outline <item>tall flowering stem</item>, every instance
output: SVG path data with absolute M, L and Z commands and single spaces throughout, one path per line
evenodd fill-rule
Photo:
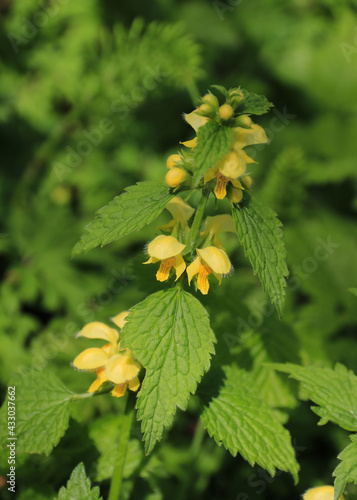
M 124 466 L 125 464 L 128 445 L 134 414 L 134 407 L 135 403 L 133 393 L 128 393 L 124 414 L 123 414 L 121 419 L 120 430 L 116 459 L 109 492 L 108 500 L 120 500 L 123 477 Z
M 195 243 L 199 235 L 202 220 L 205 210 L 209 197 L 210 193 L 207 189 L 203 188 L 201 198 L 195 214 L 191 229 L 190 240 L 190 246 L 192 247 Z

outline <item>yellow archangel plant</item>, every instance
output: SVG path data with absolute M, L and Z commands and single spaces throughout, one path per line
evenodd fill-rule
M 78 355 L 74 360 L 72 364 L 77 369 L 83 371 L 95 372 L 97 377 L 87 391 L 91 393 L 98 391 L 106 381 L 116 384 L 111 392 L 113 396 L 120 397 L 124 395 L 127 388 L 133 391 L 138 391 L 140 384 L 138 376 L 141 366 L 134 358 L 129 349 L 120 350 L 119 334 L 117 330 L 106 325 L 100 322 L 91 322 L 85 326 L 76 336 L 91 339 L 100 339 L 108 342 L 100 348 L 96 347 L 87 348 Z M 122 329 L 125 323 L 125 319 L 129 312 L 125 311 L 111 319 L 115 325 Z

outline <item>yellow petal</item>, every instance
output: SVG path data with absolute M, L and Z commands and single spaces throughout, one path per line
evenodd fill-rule
M 185 245 L 181 243 L 175 238 L 171 236 L 159 235 L 154 240 L 150 242 L 147 249 L 149 256 L 161 260 L 170 258 L 175 256 L 181 253 L 185 247 Z
M 213 272 L 221 274 L 228 274 L 231 268 L 231 264 L 229 259 L 226 253 L 221 249 L 211 246 L 201 249 L 197 249 L 197 253 L 206 264 L 211 268 Z
M 194 275 L 198 274 L 200 265 L 200 260 L 198 256 L 187 268 L 188 281 L 190 285 L 190 283 Z
M 142 263 L 145 264 L 157 263 L 160 259 L 159 259 L 152 257 L 148 257 L 150 258 L 146 261 Z
M 230 151 L 223 159 L 217 162 L 216 166 L 224 177 L 235 178 L 239 177 L 244 174 L 246 168 L 246 164 L 243 158 L 239 155 L 237 155 L 234 151 Z
M 242 149 L 238 149 L 237 148 L 236 153 L 241 160 L 245 162 L 245 164 L 247 164 L 258 163 L 255 161 L 247 155 L 247 153 Z
M 186 264 L 181 254 L 179 254 L 179 255 L 175 257 L 175 262 L 174 266 L 176 273 L 176 279 L 175 281 L 182 275 L 186 268 Z
M 156 279 L 161 282 L 165 281 L 169 278 L 171 269 L 175 266 L 176 258 L 177 257 L 172 257 L 168 259 L 163 259 L 161 262 L 159 269 L 156 274 Z
M 227 214 L 222 214 L 224 215 L 219 215 L 206 218 L 205 223 L 205 230 L 203 235 L 208 235 L 211 239 L 214 235 L 226 232 L 230 232 L 234 233 L 236 232 L 232 216 Z
M 116 384 L 122 384 L 128 382 L 137 376 L 141 368 L 140 364 L 135 361 L 131 356 L 118 354 L 111 357 L 105 366 L 105 375 L 108 379 Z
M 83 337 L 93 339 L 102 339 L 107 341 L 113 343 L 117 342 L 119 338 L 118 332 L 114 329 L 111 328 L 105 324 L 100 322 L 91 322 L 83 327 L 83 329 L 78 333 L 77 337 Z
M 246 190 L 245 189 L 241 183 L 238 179 L 232 179 L 231 182 L 233 185 L 233 186 L 242 190 Z
M 207 295 L 209 290 L 209 284 L 208 277 L 211 272 L 212 271 L 210 267 L 202 264 L 202 262 L 200 262 L 200 267 L 197 280 L 197 287 L 201 292 L 202 294 Z
M 88 348 L 79 354 L 72 363 L 74 367 L 80 370 L 84 370 L 91 371 L 101 368 L 108 362 L 109 356 L 103 349 L 97 348 Z
M 246 129 L 246 128 L 239 127 L 233 128 L 234 140 L 235 147 L 242 148 L 246 146 L 251 145 L 265 143 L 268 141 L 266 134 L 263 128 L 256 124 L 252 124 L 251 128 Z
M 214 193 L 217 199 L 223 199 L 227 196 L 227 191 L 226 186 L 229 180 L 228 178 L 224 176 L 219 172 L 218 172 L 216 176 L 217 178 L 216 184 L 214 189 Z
M 120 397 L 124 396 L 127 387 L 127 383 L 122 383 L 124 384 L 119 384 L 115 386 L 111 392 L 112 396 L 120 398 L 118 397 Z
M 197 145 L 197 135 L 194 139 L 187 141 L 180 142 L 180 144 L 185 145 L 183 146 L 187 147 L 191 149 L 194 149 Z
M 138 377 L 133 378 L 128 384 L 128 386 L 130 390 L 135 392 L 139 389 L 140 385 L 140 381 Z
M 204 184 L 205 184 L 214 178 L 215 178 L 216 174 L 216 170 L 214 168 L 210 168 L 206 174 L 205 173 L 204 180 Z
M 102 386 L 104 382 L 108 381 L 108 380 L 105 375 L 103 369 L 99 369 L 98 371 L 97 369 L 97 376 L 96 380 L 92 383 L 87 392 L 91 393 L 95 392 Z
M 188 114 L 185 114 L 184 117 L 187 123 L 189 123 L 192 127 L 197 133 L 197 130 L 209 120 L 209 119 L 210 118 L 201 116 L 196 113 L 196 110 Z
M 183 229 L 186 227 L 187 222 L 192 216 L 195 210 L 189 205 L 181 198 L 176 196 L 168 202 L 165 208 L 170 212 L 174 219 L 174 220 L 179 221 Z
M 323 486 L 319 487 L 310 489 L 304 494 L 303 499 L 304 500 L 333 500 L 334 498 L 334 488 L 331 486 Z M 339 500 L 344 500 L 342 495 Z
M 123 311 L 111 319 L 116 325 L 117 326 L 121 329 L 123 328 L 125 323 L 126 323 L 126 317 L 128 316 L 129 312 L 130 311 Z

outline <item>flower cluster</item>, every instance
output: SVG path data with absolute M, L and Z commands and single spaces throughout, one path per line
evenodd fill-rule
M 179 232 L 184 242 L 188 240 L 190 233 L 188 221 L 195 211 L 179 197 L 175 197 L 165 206 L 173 216 L 173 220 L 159 229 L 171 231 L 171 235 L 161 234 L 148 244 L 147 251 L 149 258 L 144 264 L 161 263 L 155 277 L 161 282 L 165 281 L 169 278 L 171 270 L 175 271 L 177 280 L 186 270 L 189 284 L 195 276 L 197 287 L 203 294 L 207 294 L 209 289 L 208 277 L 212 274 L 221 283 L 222 277 L 230 272 L 232 266 L 218 235 L 223 232 L 235 232 L 233 221 L 231 215 L 220 215 L 206 218 L 205 225 L 205 230 L 201 232 L 199 240 L 201 248 L 196 248 L 196 257 L 188 266 L 184 258 L 186 250 L 188 245 L 179 241 L 177 237 Z
M 266 143 L 268 139 L 263 128 L 253 122 L 247 114 L 236 114 L 236 110 L 244 100 L 244 96 L 239 89 L 234 89 L 229 93 L 226 103 L 220 106 L 217 97 L 210 93 L 206 94 L 202 99 L 202 104 L 192 112 L 185 115 L 185 120 L 190 124 L 197 134 L 199 128 L 211 120 L 215 120 L 222 125 L 231 127 L 233 132 L 233 141 L 229 152 L 205 173 L 204 184 L 214 181 L 214 193 L 217 199 L 224 199 L 227 195 L 227 187 L 229 187 L 229 197 L 233 203 L 239 203 L 242 199 L 244 189 L 251 186 L 252 180 L 247 171 L 247 165 L 257 163 L 243 150 L 247 146 Z M 180 143 L 190 149 L 191 153 L 172 154 L 167 161 L 167 166 L 169 170 L 166 175 L 166 181 L 169 186 L 175 188 L 181 184 L 190 182 L 190 167 L 194 159 L 194 154 L 197 143 L 197 135 L 192 140 Z
M 100 322 L 91 322 L 80 331 L 77 336 L 92 339 L 98 339 L 105 340 L 107 343 L 100 348 L 95 347 L 86 349 L 75 358 L 72 364 L 77 369 L 83 371 L 95 372 L 97 376 L 96 380 L 92 383 L 88 390 L 91 393 L 98 391 L 105 382 L 110 382 L 116 384 L 111 392 L 114 397 L 121 397 L 125 394 L 127 387 L 133 391 L 138 391 L 140 384 L 138 376 L 141 366 L 134 358 L 129 349 L 120 349 L 119 334 L 117 330 L 106 325 Z M 126 321 L 125 319 L 129 312 L 125 311 L 112 318 L 113 323 L 121 329 L 122 329 Z

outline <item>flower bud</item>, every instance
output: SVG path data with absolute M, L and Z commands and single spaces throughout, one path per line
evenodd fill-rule
M 207 104 L 202 104 L 198 107 L 197 112 L 199 115 L 207 117 L 211 117 L 215 115 L 216 111 L 211 105 Z
M 246 128 L 250 128 L 252 124 L 252 122 L 251 118 L 247 115 L 242 115 L 238 117 L 237 117 L 235 121 L 235 125 L 241 127 Z
M 176 167 L 172 167 L 167 173 L 165 177 L 166 182 L 168 186 L 174 188 L 180 185 L 185 180 L 187 176 L 186 171 L 180 168 Z
M 241 90 L 237 89 L 231 92 L 230 91 L 231 103 L 234 108 L 236 108 L 243 102 L 245 98 L 243 93 Z
M 233 116 L 234 112 L 233 108 L 229 104 L 225 104 L 221 106 L 220 105 L 219 112 L 220 117 L 224 120 L 228 120 Z
M 171 154 L 167 159 L 167 160 L 166 164 L 168 169 L 170 169 L 176 165 L 177 163 L 181 161 L 181 156 L 178 154 Z
M 240 180 L 249 188 L 251 187 L 252 183 L 252 178 L 248 175 L 247 175 Z
M 230 200 L 234 203 L 238 203 L 242 200 L 243 196 L 243 192 L 242 190 L 237 188 L 233 188 L 230 195 Z
M 203 104 L 207 104 L 213 108 L 214 108 L 218 109 L 219 103 L 217 97 L 210 93 L 207 93 L 206 95 L 202 97 L 202 102 Z

